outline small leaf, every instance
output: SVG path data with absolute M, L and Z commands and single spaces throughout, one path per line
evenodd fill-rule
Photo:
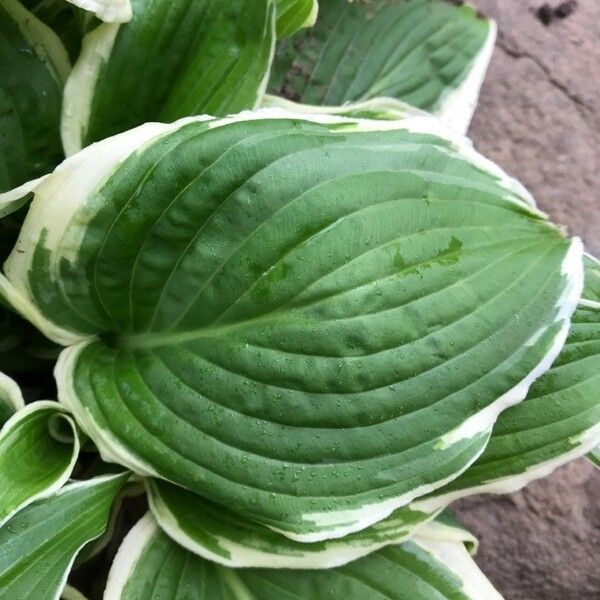
M 29 598 L 52 599 L 59 597 L 65 585 L 66 579 L 75 557 L 83 545 L 99 536 L 104 531 L 113 500 L 128 476 L 121 474 L 101 477 L 68 485 L 53 496 L 36 502 L 17 513 L 0 530 L 0 588 L 6 599 Z
M 303 569 L 325 569 L 345 564 L 388 545 L 397 544 L 411 537 L 422 525 L 436 516 L 436 512 L 422 512 L 412 509 L 410 505 L 396 510 L 389 517 L 370 527 L 338 539 L 309 543 L 295 541 L 261 524 L 243 517 L 184 489 L 158 480 L 148 480 L 147 486 L 150 508 L 159 525 L 168 535 L 190 551 L 212 561 L 231 567 L 257 567 Z
M 79 440 L 75 424 L 62 406 L 56 402 L 39 401 L 22 408 L 7 421 L 0 432 L 0 525 L 5 522 L 16 512 L 37 499 L 51 495 L 61 488 L 68 480 L 72 472 L 79 453 Z M 72 433 L 72 440 L 59 440 L 51 433 L 57 419 L 63 420 Z

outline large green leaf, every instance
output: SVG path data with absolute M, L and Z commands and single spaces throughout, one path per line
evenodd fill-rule
M 310 105 L 340 105 L 349 101 L 361 101 L 380 96 L 391 96 L 436 114 L 460 131 L 466 131 L 477 102 L 480 87 L 493 50 L 496 29 L 495 24 L 481 17 L 469 6 L 459 6 L 444 0 L 355 0 L 329 0 L 321 3 L 318 21 L 314 27 L 282 42 L 278 47 L 270 84 L 271 92 Z
M 67 482 L 72 472 L 79 453 L 79 441 L 75 425 L 62 406 L 56 402 L 39 401 L 19 410 L 0 430 L 0 526 L 20 509 L 36 500 L 53 494 Z M 63 420 L 70 433 L 72 440 L 57 439 L 53 432 L 58 420 Z
M 281 39 L 289 36 L 295 33 L 300 29 L 313 26 L 317 20 L 318 8 L 318 0 L 275 0 L 277 14 L 276 19 L 276 25 L 277 37 Z
M 106 457 L 141 474 L 162 477 L 303 541 L 317 541 L 365 528 L 457 476 L 482 452 L 499 412 L 523 399 L 531 382 L 548 368 L 562 346 L 583 283 L 580 241 L 569 241 L 522 200 L 473 151 L 434 135 L 435 120 L 358 121 L 329 117 L 309 121 L 276 113 L 251 113 L 227 120 L 187 120 L 170 126 L 151 124 L 94 145 L 66 162 L 37 189 L 16 250 L 9 256 L 2 285 L 16 306 L 57 341 L 73 345 L 62 353 L 56 371 L 60 397 Z
M 311 600 L 318 598 L 329 598 L 333 600 L 465 600 L 501 600 L 501 597 L 479 570 L 461 542 L 442 542 L 429 539 L 416 539 L 399 546 L 390 547 L 357 561 L 336 569 L 313 571 L 254 569 L 235 570 L 212 563 L 194 555 L 178 545 L 158 529 L 151 515 L 146 515 L 128 534 L 118 552 L 110 572 L 103 600 L 145 600 L 151 598 L 167 598 L 171 600 L 278 600 L 286 599 Z
M 391 544 L 397 544 L 409 538 L 427 522 L 436 516 L 437 511 L 424 512 L 412 509 L 410 505 L 398 509 L 385 519 L 361 531 L 348 534 L 342 538 L 310 543 L 295 541 L 265 526 L 241 516 L 221 506 L 174 485 L 157 480 L 147 481 L 148 497 L 151 510 L 161 527 L 168 535 L 190 551 L 214 562 L 233 567 L 254 567 L 308 569 L 325 569 L 345 564 Z
M 125 25 L 103 24 L 85 37 L 81 55 L 74 68 L 66 89 L 62 125 L 62 134 L 66 152 L 70 154 L 90 143 L 149 121 L 171 122 L 183 116 L 201 114 L 223 115 L 258 106 L 264 92 L 275 44 L 275 9 L 271 0 L 230 0 L 226 2 L 211 0 L 133 0 L 133 19 Z
M 67 54 L 58 37 L 45 25 L 24 8 L 17 0 L 2 0 L 0 9 L 0 192 L 16 187 L 51 170 L 63 158 L 59 130 L 63 86 L 70 68 Z M 4 202 L 0 201 L 0 216 L 5 215 Z
M 125 481 L 126 474 L 101 477 L 68 485 L 53 496 L 36 502 L 13 516 L 0 530 L 0 588 L 3 598 L 14 600 L 19 599 L 53 600 L 59 598 L 74 559 L 81 547 L 101 534 L 105 528 L 113 499 Z

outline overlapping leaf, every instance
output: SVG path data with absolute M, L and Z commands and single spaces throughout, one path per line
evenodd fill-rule
M 430 501 L 419 502 L 415 508 L 425 512 L 436 510 L 458 497 L 481 492 L 501 493 L 515 491 L 533 480 L 547 475 L 559 466 L 590 451 L 600 440 L 600 305 L 592 299 L 597 267 L 596 259 L 586 258 L 586 284 L 582 300 L 572 319 L 572 326 L 566 343 L 551 369 L 533 384 L 524 402 L 508 409 L 498 418 L 488 445 L 481 456 L 467 471 L 446 486 L 436 491 Z
M 17 513 L 0 530 L 0 588 L 4 598 L 35 598 L 46 599 L 59 598 L 74 559 L 81 547 L 101 534 L 105 528 L 111 506 L 114 498 L 126 479 L 125 475 L 111 475 L 69 485 L 60 490 L 56 495 L 40 500 Z
M 73 470 L 79 451 L 79 441 L 75 425 L 64 409 L 57 402 L 39 401 L 19 410 L 3 427 L 0 432 L 0 525 L 7 521 L 10 517 L 23 507 L 40 498 L 46 497 L 58 491 L 68 480 Z M 72 439 L 67 441 L 57 439 L 52 430 L 59 419 L 65 422 Z
M 192 597 L 198 600 L 280 600 L 287 597 L 308 600 L 319 598 L 342 598 L 349 600 L 429 600 L 433 598 L 459 600 L 496 600 L 502 598 L 478 569 L 461 542 L 441 542 L 428 539 L 416 539 L 399 546 L 390 547 L 342 567 L 325 571 L 296 571 L 268 569 L 247 569 L 235 570 L 212 563 L 192 554 L 179 546 L 158 529 L 152 517 L 146 515 L 132 530 L 125 539 L 116 557 L 110 573 L 103 600 L 141 600 L 158 597 L 180 600 Z
M 397 544 L 413 536 L 428 521 L 434 518 L 438 511 L 419 511 L 407 506 L 398 509 L 384 520 L 358 532 L 349 534 L 339 539 L 310 543 L 304 543 L 293 540 L 261 524 L 243 517 L 221 506 L 183 489 L 154 479 L 148 482 L 147 487 L 150 507 L 161 528 L 174 540 L 197 555 L 226 566 L 304 569 L 325 569 L 345 564 L 391 544 Z
M 231 0 L 225 3 L 209 0 L 132 0 L 133 18 L 127 25 L 103 24 L 85 37 L 82 52 L 67 85 L 62 125 L 63 142 L 68 155 L 90 143 L 149 121 L 169 122 L 182 117 L 199 114 L 223 115 L 254 107 L 259 103 L 265 88 L 275 43 L 275 10 L 272 0 Z
M 582 285 L 581 244 L 566 240 L 475 154 L 430 133 L 436 122 L 395 122 L 354 121 L 322 117 L 323 123 L 258 113 L 227 120 L 191 120 L 169 126 L 149 125 L 94 146 L 69 160 L 39 187 L 17 247 L 7 262 L 5 283 L 23 311 L 61 343 L 81 342 L 64 351 L 56 371 L 60 397 L 107 458 L 143 474 L 163 477 L 301 541 L 316 541 L 363 529 L 457 476 L 482 452 L 498 413 L 524 397 L 531 382 L 548 368 L 562 346 Z
M 493 48 L 495 36 L 495 25 L 477 14 L 470 6 L 457 6 L 444 0 L 381 0 L 367 1 L 329 0 L 321 4 L 317 25 L 279 44 L 270 84 L 271 92 L 308 105 L 339 105 L 351 101 L 362 101 L 381 96 L 396 98 L 436 114 L 460 131 L 466 131 L 477 102 L 478 94 Z
M 51 170 L 63 158 L 59 130 L 63 86 L 70 67 L 66 52 L 57 36 L 46 26 L 25 9 L 17 0 L 4 0 L 0 5 L 0 112 L 0 192 L 16 187 Z M 0 217 L 5 215 L 4 202 L 0 202 Z

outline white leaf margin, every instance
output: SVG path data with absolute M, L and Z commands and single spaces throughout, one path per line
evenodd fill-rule
M 49 415 L 49 418 L 56 416 L 65 420 L 70 426 L 73 432 L 73 448 L 70 461 L 66 468 L 61 474 L 51 485 L 37 493 L 30 496 L 0 520 L 0 528 L 16 514 L 34 502 L 54 495 L 60 491 L 69 480 L 72 474 L 80 452 L 80 441 L 74 420 L 64 407 L 57 402 L 48 400 L 40 400 L 32 403 L 19 410 L 5 423 L 0 431 L 0 447 L 7 436 L 25 420 L 32 414 L 43 411 L 51 411 L 55 414 Z
M 123 23 L 131 20 L 133 13 L 131 4 L 131 0 L 68 0 L 70 3 L 90 12 L 94 13 L 97 17 L 103 21 L 113 23 Z
M 462 591 L 469 598 L 473 600 L 503 600 L 503 598 L 475 563 L 462 541 L 441 541 L 416 535 L 412 541 L 453 572 L 462 582 Z
M 293 118 L 326 124 L 346 124 L 355 131 L 405 130 L 436 135 L 450 142 L 456 152 L 476 166 L 493 174 L 507 191 L 506 199 L 534 215 L 541 214 L 519 194 L 515 182 L 496 166 L 479 155 L 467 139 L 453 133 L 437 119 L 429 116 L 416 116 L 396 121 L 377 121 L 365 119 L 352 119 L 324 114 L 306 116 L 276 108 L 245 112 L 221 120 L 206 116 L 184 118 L 170 125 L 149 123 L 92 145 L 63 162 L 50 178 L 44 179 L 34 192 L 35 196 L 15 248 L 5 263 L 6 277 L 0 277 L 0 290 L 24 316 L 36 324 L 47 336 L 63 345 L 77 344 L 62 352 L 56 367 L 55 376 L 59 385 L 59 399 L 76 417 L 83 430 L 95 440 L 105 461 L 119 463 L 144 476 L 158 476 L 154 469 L 128 450 L 108 432 L 96 426 L 89 412 L 78 400 L 73 383 L 73 368 L 78 355 L 93 337 L 64 329 L 46 319 L 35 306 L 28 281 L 28 272 L 34 249 L 42 232 L 46 230 L 48 247 L 52 248 L 58 242 L 81 205 L 85 204 L 87 197 L 100 187 L 130 154 L 191 122 L 205 121 L 210 129 L 236 122 L 259 119 Z M 523 400 L 531 384 L 551 366 L 565 342 L 572 313 L 575 309 L 583 288 L 583 248 L 579 238 L 573 238 L 561 268 L 565 281 L 564 293 L 557 304 L 555 322 L 562 321 L 562 325 L 545 357 L 518 385 L 445 436 L 442 442 L 447 446 L 482 433 L 489 433 L 499 414 L 505 409 Z M 389 516 L 394 510 L 432 492 L 460 474 L 456 473 L 448 479 L 416 489 L 400 497 L 346 511 L 302 515 L 305 520 L 326 531 L 302 535 L 273 529 L 297 541 L 310 542 L 339 537 L 365 528 Z M 49 276 L 59 283 L 58 263 L 51 260 Z M 78 247 L 71 247 L 68 255 L 62 253 L 61 260 L 76 260 Z M 94 216 L 93 207 L 76 217 L 83 223 Z M 534 344 L 547 327 L 553 324 L 548 324 L 529 343 Z M 47 214 L 54 214 L 54 221 L 48 221 Z
M 481 88 L 485 78 L 494 50 L 497 34 L 497 25 L 495 21 L 488 19 L 489 29 L 487 37 L 483 45 L 471 63 L 465 70 L 466 76 L 457 87 L 448 89 L 438 101 L 432 112 L 458 133 L 465 134 L 468 130 L 478 102 Z
M 306 552 L 284 554 L 251 548 L 237 543 L 230 538 L 219 537 L 218 542 L 221 548 L 230 555 L 227 559 L 221 554 L 214 553 L 208 547 L 197 542 L 182 529 L 177 519 L 162 498 L 157 488 L 148 480 L 146 486 L 149 509 L 161 529 L 172 539 L 191 552 L 208 560 L 232 568 L 257 567 L 276 569 L 328 569 L 344 565 L 392 544 L 398 544 L 410 538 L 417 532 L 426 527 L 430 521 L 436 517 L 440 510 L 431 512 L 424 520 L 392 540 L 388 539 L 379 542 L 354 540 L 345 543 L 345 539 L 329 541 L 329 546 L 317 551 L 310 549 L 311 543 L 304 544 Z
M 85 204 L 87 198 L 102 186 L 123 161 L 136 151 L 191 122 L 209 122 L 209 128 L 218 127 L 232 123 L 260 119 L 301 119 L 324 124 L 345 124 L 359 131 L 381 131 L 402 129 L 416 133 L 431 134 L 447 141 L 458 154 L 475 166 L 493 175 L 507 192 L 506 198 L 536 216 L 545 217 L 532 203 L 530 194 L 514 179 L 493 163 L 476 152 L 468 139 L 453 132 L 439 120 L 426 114 L 412 115 L 403 119 L 387 121 L 350 118 L 328 114 L 306 114 L 279 108 L 265 108 L 252 111 L 245 111 L 233 116 L 219 119 L 206 115 L 182 118 L 171 124 L 148 123 L 93 144 L 67 158 L 51 174 L 30 182 L 0 196 L 0 202 L 18 202 L 20 195 L 33 192 L 34 198 L 15 247 L 4 265 L 4 275 L 0 274 L 0 294 L 19 312 L 53 341 L 66 346 L 88 339 L 88 335 L 66 329 L 48 320 L 35 305 L 28 281 L 28 272 L 33 250 L 43 230 L 48 232 L 47 242 L 50 247 L 60 239 L 79 207 Z M 72 248 L 72 258 L 76 255 L 78 248 Z M 116 27 L 111 25 L 101 25 L 99 29 L 103 27 Z M 57 281 L 56 271 L 51 274 Z M 47 220 L 50 213 L 54 220 Z
M 417 536 L 410 541 L 453 573 L 462 582 L 462 590 L 465 595 L 473 600 L 502 600 L 502 597 L 477 566 L 461 540 L 443 541 Z M 157 522 L 151 513 L 147 512 L 134 526 L 126 536 L 118 550 L 110 569 L 106 586 L 102 600 L 124 600 L 123 593 L 145 549 L 160 530 Z M 241 600 L 251 600 L 243 593 L 245 589 L 239 588 L 239 596 L 232 590 L 233 597 L 237 597 Z

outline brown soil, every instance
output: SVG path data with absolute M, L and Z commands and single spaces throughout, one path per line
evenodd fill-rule
M 540 206 L 557 222 L 568 226 L 569 233 L 582 236 L 590 252 L 600 255 L 600 5 L 596 0 L 579 0 L 577 9 L 565 18 L 555 18 L 546 27 L 535 14 L 543 3 L 523 0 L 472 0 L 481 11 L 497 20 L 499 27 L 499 39 L 470 133 L 479 150 L 524 182 L 534 194 Z M 535 482 L 520 492 L 506 496 L 483 496 L 466 499 L 455 505 L 457 515 L 482 539 L 477 561 L 507 600 L 591 600 L 600 598 L 600 475 L 584 458 L 556 471 L 551 477 Z M 561 3 L 548 2 L 554 9 Z

